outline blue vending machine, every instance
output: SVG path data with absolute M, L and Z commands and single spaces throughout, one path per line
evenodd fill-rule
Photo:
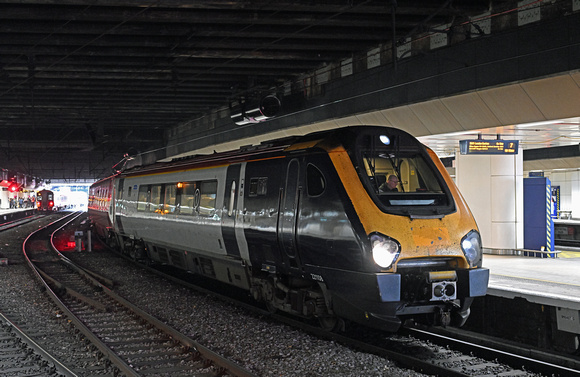
M 534 177 L 532 178 L 524 178 L 524 248 L 528 250 L 537 250 L 554 251 L 554 240 L 553 236 L 554 230 L 554 225 L 552 217 L 552 196 L 551 183 L 549 179 L 544 177 Z M 543 253 L 525 252 L 524 255 L 542 257 L 555 257 L 555 253 Z

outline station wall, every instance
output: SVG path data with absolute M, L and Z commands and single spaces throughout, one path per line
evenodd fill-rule
M 522 152 L 515 155 L 456 155 L 456 183 L 472 212 L 478 225 L 484 247 L 499 249 L 518 249 L 523 248 L 523 162 Z
M 574 171 L 557 171 L 547 172 L 543 173 L 551 180 L 553 186 L 560 186 L 560 201 L 561 199 L 560 209 L 564 211 L 572 211 L 572 218 L 580 218 L 580 171 L 576 170 Z

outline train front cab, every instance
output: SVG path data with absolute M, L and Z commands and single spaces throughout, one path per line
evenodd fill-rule
M 37 210 L 45 212 L 48 211 L 52 211 L 54 206 L 54 194 L 52 191 L 48 190 L 44 189 L 46 190 L 42 190 L 37 193 L 36 202 Z
M 474 297 L 486 295 L 489 271 L 481 267 L 482 259 L 481 240 L 472 214 L 437 156 L 405 132 L 393 130 L 385 134 L 375 128 L 365 132 L 359 132 L 358 136 L 343 140 L 346 150 L 334 149 L 329 154 L 351 200 L 368 238 L 364 244 L 370 263 L 364 271 L 349 271 L 328 269 L 322 273 L 332 293 L 332 307 L 337 315 L 393 332 L 407 319 L 415 319 L 429 324 L 461 326 L 465 323 Z M 396 175 L 400 182 L 396 192 L 384 190 L 378 182 L 387 180 L 390 175 Z

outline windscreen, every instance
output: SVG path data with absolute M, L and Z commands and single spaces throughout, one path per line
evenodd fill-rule
M 446 214 L 452 213 L 455 209 L 453 200 L 443 178 L 423 145 L 410 135 L 399 130 L 388 128 L 378 128 L 369 127 L 358 130 L 355 143 L 349 146 L 354 149 L 349 151 L 363 184 L 377 205 L 385 212 L 416 217 L 441 217 Z

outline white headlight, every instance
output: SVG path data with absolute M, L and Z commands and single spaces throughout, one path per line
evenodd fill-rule
M 473 230 L 462 239 L 461 243 L 461 247 L 469 264 L 473 267 L 478 265 L 481 260 L 481 252 L 482 254 L 480 236 L 478 232 Z
M 400 251 L 398 243 L 391 239 L 385 237 L 376 233 L 370 236 L 371 243 L 373 259 L 377 265 L 383 268 L 389 268 L 398 256 Z
M 386 145 L 390 145 L 390 138 L 388 136 L 384 135 L 380 135 L 380 137 L 379 138 L 382 143 Z

